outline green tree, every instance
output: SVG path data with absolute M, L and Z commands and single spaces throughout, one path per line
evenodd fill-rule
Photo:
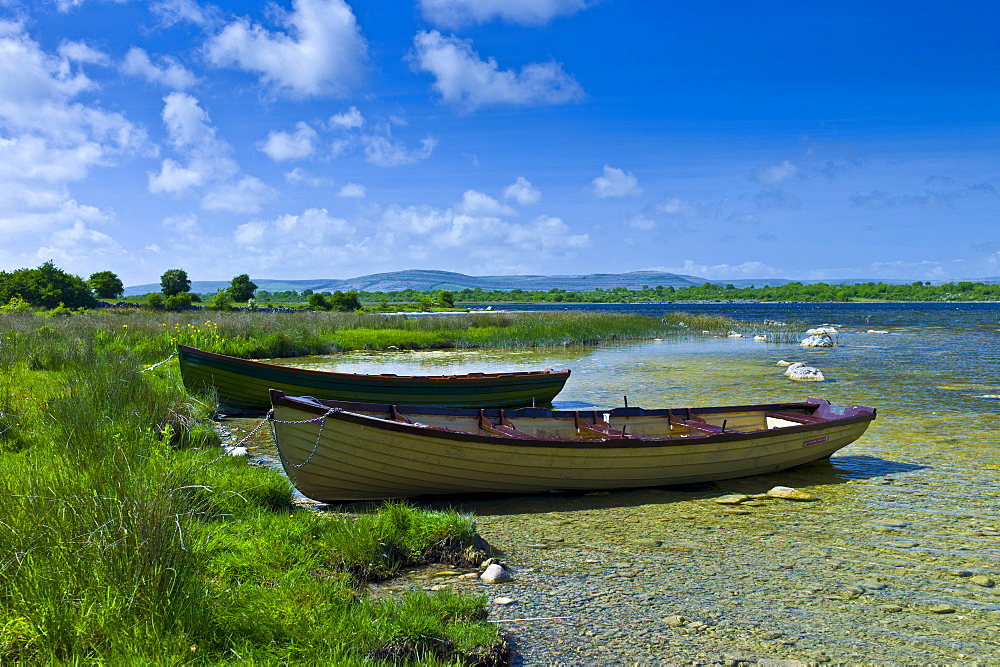
M 307 305 L 310 310 L 330 310 L 330 305 L 322 294 L 312 293 L 308 296 Z
M 454 307 L 454 294 L 450 291 L 445 290 L 438 293 L 438 303 L 443 306 L 449 308 Z
M 100 271 L 92 274 L 87 281 L 89 286 L 96 293 L 97 297 L 104 299 L 118 298 L 121 297 L 124 291 L 124 286 L 122 282 L 116 274 L 110 271 Z
M 34 307 L 50 309 L 58 307 L 60 303 L 71 309 L 94 307 L 98 303 L 89 286 L 82 278 L 67 273 L 56 267 L 51 260 L 36 269 L 20 269 L 10 273 L 0 272 L 0 304 L 9 303 L 16 295 Z
M 340 291 L 336 291 L 330 296 L 329 303 L 331 309 L 342 312 L 361 310 L 362 306 L 358 297 L 358 292 L 354 291 L 349 291 L 345 293 Z
M 188 292 L 190 289 L 191 284 L 187 274 L 184 270 L 178 269 L 170 269 L 162 274 L 160 283 L 162 293 L 168 297 Z
M 239 302 L 246 302 L 253 296 L 254 291 L 258 289 L 257 285 L 250 281 L 248 274 L 243 274 L 233 277 L 229 290 L 234 301 Z

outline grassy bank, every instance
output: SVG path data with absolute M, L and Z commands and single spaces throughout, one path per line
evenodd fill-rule
M 496 657 L 502 644 L 496 626 L 486 622 L 486 599 L 435 592 L 377 601 L 366 594 L 364 583 L 416 562 L 481 557 L 463 550 L 471 544 L 475 529 L 473 518 L 452 512 L 422 512 L 397 503 L 358 514 L 322 514 L 294 508 L 288 480 L 277 472 L 248 466 L 244 459 L 222 456 L 205 407 L 186 395 L 168 364 L 149 373 L 138 370 L 165 353 L 175 324 L 186 331 L 188 322 L 165 323 L 143 316 L 123 318 L 74 315 L 68 318 L 0 317 L 0 576 L 0 662 L 40 664 L 85 663 L 126 664 L 353 664 L 390 663 L 451 664 Z M 212 332 L 186 333 L 189 338 L 217 335 Z
M 741 325 L 727 318 L 701 315 L 673 314 L 666 318 L 604 313 L 568 312 L 551 313 L 525 312 L 470 313 L 462 315 L 411 317 L 366 313 L 282 313 L 189 311 L 185 312 L 117 311 L 102 310 L 83 313 L 64 318 L 4 317 L 7 335 L 20 342 L 30 365 L 48 365 L 45 357 L 61 347 L 26 345 L 28 340 L 45 342 L 48 338 L 89 341 L 96 350 L 132 354 L 145 361 L 158 361 L 174 351 L 179 342 L 210 351 L 249 358 L 284 357 L 367 349 L 523 348 L 527 347 L 589 345 L 606 342 L 660 338 L 706 332 L 723 336 L 735 326 L 750 332 L 762 331 L 775 335 L 788 328 L 759 325 Z

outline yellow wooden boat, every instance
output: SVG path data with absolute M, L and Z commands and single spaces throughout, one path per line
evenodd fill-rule
M 284 469 L 299 491 L 318 501 L 348 501 L 446 494 L 545 492 L 551 490 L 589 490 L 643 487 L 715 480 L 775 472 L 827 457 L 859 438 L 876 416 L 875 409 L 863 406 L 842 407 L 814 397 L 802 402 L 681 409 L 645 409 L 627 406 L 606 410 L 569 411 L 529 408 L 507 410 L 366 404 L 287 396 L 279 390 L 271 390 L 272 409 L 268 415 Z

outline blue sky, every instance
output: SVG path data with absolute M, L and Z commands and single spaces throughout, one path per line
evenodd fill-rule
M 922 280 L 976 279 L 1000 273 L 1000 2 L 652 2 L 640 0 L 296 0 L 225 2 L 190 0 L 0 0 L 0 270 L 38 266 L 46 260 L 81 276 L 112 269 L 128 284 L 155 283 L 167 268 L 184 268 L 193 280 L 226 280 L 240 273 L 275 279 L 340 278 L 410 268 L 450 270 L 471 274 L 572 274 L 657 269 L 712 278 L 882 278 Z

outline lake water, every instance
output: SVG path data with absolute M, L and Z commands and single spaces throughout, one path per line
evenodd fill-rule
M 340 371 L 425 374 L 566 366 L 574 372 L 555 407 L 578 408 L 622 405 L 673 407 L 800 400 L 814 394 L 838 403 L 876 406 L 879 416 L 864 437 L 828 460 L 781 473 L 703 485 L 606 493 L 451 499 L 424 503 L 432 507 L 448 504 L 478 515 L 481 534 L 504 553 L 515 574 L 512 582 L 491 587 L 468 579 L 433 583 L 516 600 L 492 612 L 512 633 L 515 664 L 667 663 L 783 660 L 917 664 L 932 662 L 998 664 L 1000 651 L 1000 304 L 640 304 L 588 306 L 584 309 L 659 315 L 671 311 L 727 315 L 746 322 L 774 320 L 836 326 L 838 347 L 822 349 L 696 334 L 685 338 L 591 347 L 527 350 L 358 353 L 281 362 Z M 819 502 L 756 501 L 735 510 L 712 502 L 726 492 L 758 493 L 776 485 L 795 486 L 818 496 Z M 805 361 L 823 371 L 826 383 L 799 383 L 785 377 L 778 361 Z M 267 443 L 259 443 L 254 456 L 270 457 Z M 890 331 L 886 334 L 860 334 L 870 329 Z M 425 585 L 411 579 L 400 586 Z

